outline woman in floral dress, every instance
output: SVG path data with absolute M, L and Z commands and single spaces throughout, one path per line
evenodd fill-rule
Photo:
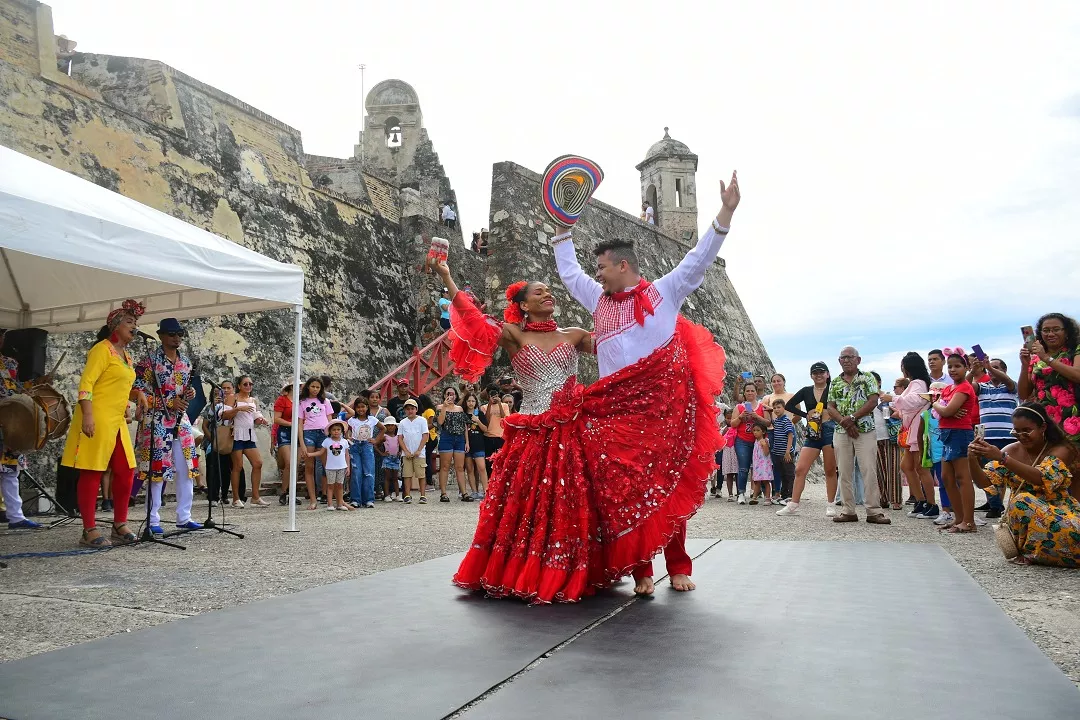
M 1080 327 L 1075 320 L 1059 313 L 1050 313 L 1040 318 L 1036 327 L 1036 339 L 1029 347 L 1025 345 L 1020 352 L 1021 367 L 1018 392 L 1021 399 L 1035 401 L 1047 408 L 1047 413 L 1054 422 L 1061 426 L 1070 441 L 1080 444 L 1080 410 L 1075 391 L 1080 380 Z
M 978 438 L 969 445 L 968 462 L 976 483 L 991 493 L 1003 493 L 1007 485 L 1012 494 L 1004 522 L 1013 543 L 1002 550 L 1016 564 L 1041 564 L 1073 568 L 1080 567 L 1080 503 L 1068 491 L 1074 477 L 1068 467 L 1076 460 L 1077 451 L 1043 405 L 1028 401 L 1017 408 L 1013 415 L 1015 442 L 1001 450 Z M 990 461 L 982 468 L 978 456 Z

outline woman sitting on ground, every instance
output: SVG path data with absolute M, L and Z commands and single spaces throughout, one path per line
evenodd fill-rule
M 1080 503 L 1068 492 L 1073 477 L 1068 466 L 1076 460 L 1076 450 L 1040 403 L 1028 402 L 1018 407 L 1012 417 L 1016 442 L 1001 450 L 979 438 L 971 442 L 968 463 L 976 483 L 991 493 L 1004 493 L 1005 485 L 1013 492 L 1003 524 L 1011 538 L 1002 549 L 1010 560 L 1018 564 L 1041 564 L 1074 568 L 1080 566 Z M 983 468 L 977 456 L 990 460 Z

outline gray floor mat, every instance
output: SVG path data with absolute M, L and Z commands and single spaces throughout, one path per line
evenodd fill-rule
M 454 588 L 449 581 L 461 557 L 457 555 L 110 637 L 0 665 L 0 716 L 22 720 L 110 720 L 118 715 L 163 720 L 212 716 L 232 720 L 372 718 L 440 718 L 464 705 L 632 598 L 632 585 L 627 582 L 578 604 L 529 607 L 517 601 L 491 600 Z M 715 541 L 688 541 L 690 555 L 702 553 Z
M 695 562 L 696 591 L 680 595 L 660 584 L 653 600 L 635 602 L 461 713 L 465 720 L 520 718 L 744 718 L 788 720 L 894 719 L 1080 718 L 1080 694 L 1070 680 L 1048 659 L 944 550 L 933 544 L 724 541 Z

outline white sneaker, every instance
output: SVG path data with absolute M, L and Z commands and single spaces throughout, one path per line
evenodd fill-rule
M 330 502 L 325 509 L 328 511 L 335 511 L 335 506 L 333 502 Z
M 396 493 L 392 495 L 392 502 L 397 502 L 402 501 Z
M 386 503 L 390 503 L 395 501 L 396 497 L 389 496 L 385 496 L 383 501 Z
M 984 526 L 988 525 L 988 522 L 984 519 L 980 517 L 976 516 L 975 519 L 975 525 L 978 526 Z
M 234 500 L 232 503 L 232 507 L 241 509 L 245 507 L 245 503 L 242 501 L 238 500 Z
M 740 505 L 746 505 L 747 503 L 746 498 L 744 493 L 740 493 L 737 499 L 737 503 Z
M 261 497 L 257 500 L 249 500 L 249 504 L 255 506 L 269 506 L 270 503 Z
M 946 525 L 950 523 L 954 522 L 955 518 L 954 514 L 950 512 L 941 512 L 938 518 L 933 521 L 935 525 Z
M 836 514 L 835 506 L 830 504 L 826 507 L 825 514 L 828 517 L 834 517 Z
M 774 504 L 771 498 L 765 498 L 762 503 L 763 505 L 767 506 L 771 506 Z
M 799 511 L 799 503 L 790 500 L 782 509 L 776 512 L 776 515 L 781 516 L 797 515 Z

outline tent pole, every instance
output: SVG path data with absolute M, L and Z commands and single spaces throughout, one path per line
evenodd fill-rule
M 283 532 L 298 532 L 296 525 L 296 508 L 298 445 L 300 377 L 301 361 L 302 327 L 303 306 L 295 306 L 294 363 L 292 398 L 292 428 L 290 444 L 291 449 L 290 456 L 291 460 L 290 467 L 288 525 Z

